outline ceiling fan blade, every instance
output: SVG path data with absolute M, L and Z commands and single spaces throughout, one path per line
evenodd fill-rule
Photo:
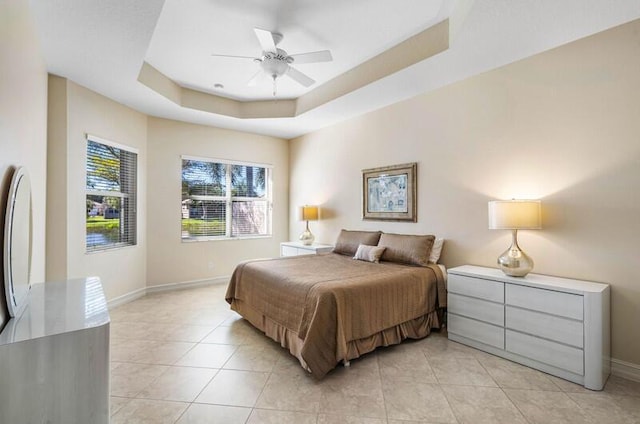
M 287 75 L 294 80 L 303 86 L 308 87 L 314 84 L 316 80 L 314 80 L 308 76 L 294 68 L 289 66 L 287 70 Z
M 252 87 L 257 86 L 259 81 L 262 80 L 262 79 L 264 75 L 264 71 L 261 69 L 255 73 L 247 83 L 247 86 Z
M 273 35 L 270 31 L 265 30 L 257 28 L 253 28 L 263 51 L 266 52 L 276 52 L 276 47 Z
M 294 59 L 293 63 L 298 64 L 310 63 L 323 62 L 327 62 L 332 61 L 332 56 L 330 50 L 319 51 L 291 55 L 290 57 Z
M 250 59 L 255 59 L 254 57 L 244 56 L 229 55 L 221 54 L 211 54 L 212 57 L 224 57 L 231 58 Z

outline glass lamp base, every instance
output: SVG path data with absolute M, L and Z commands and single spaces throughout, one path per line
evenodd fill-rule
M 300 235 L 299 239 L 303 244 L 304 245 L 312 245 L 313 243 L 315 238 L 313 234 L 307 229 Z
M 519 248 L 517 241 L 517 233 L 515 229 L 513 232 L 512 243 L 510 247 L 497 258 L 497 263 L 502 271 L 507 275 L 517 277 L 524 277 L 533 269 L 534 263 L 531 257 L 530 257 Z

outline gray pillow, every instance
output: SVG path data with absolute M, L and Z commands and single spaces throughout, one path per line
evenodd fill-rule
M 382 233 L 379 231 L 351 231 L 342 229 L 332 252 L 344 255 L 354 256 L 360 244 L 374 246 L 378 245 L 378 242 Z
M 372 246 L 360 244 L 358 247 L 353 259 L 357 260 L 361 260 L 375 263 L 379 263 L 380 258 L 385 250 L 385 247 L 376 246 Z
M 435 238 L 433 235 L 413 235 L 391 234 L 383 233 L 380 238 L 378 245 L 386 248 L 381 258 L 382 261 L 386 261 L 400 263 L 422 266 L 427 266 L 430 254 Z

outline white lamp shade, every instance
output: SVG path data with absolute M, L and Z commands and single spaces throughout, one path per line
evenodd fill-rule
M 490 201 L 488 204 L 489 229 L 541 229 L 541 202 L 538 200 L 507 200 L 505 201 Z
M 306 221 L 313 221 L 318 220 L 318 207 L 316 206 L 309 206 L 305 205 L 305 206 L 300 207 L 300 214 L 301 220 Z

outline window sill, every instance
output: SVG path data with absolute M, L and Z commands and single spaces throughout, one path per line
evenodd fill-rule
M 273 238 L 273 235 L 257 235 L 253 236 L 233 237 L 220 236 L 222 237 L 199 237 L 185 238 L 181 238 L 181 242 L 184 243 L 211 242 L 209 241 L 241 241 L 245 240 L 266 239 Z
M 92 255 L 97 253 L 101 253 L 113 251 L 117 251 L 125 249 L 134 248 L 138 246 L 138 244 L 126 244 L 122 243 L 124 244 L 117 244 L 110 247 L 88 251 L 84 251 L 86 255 Z

